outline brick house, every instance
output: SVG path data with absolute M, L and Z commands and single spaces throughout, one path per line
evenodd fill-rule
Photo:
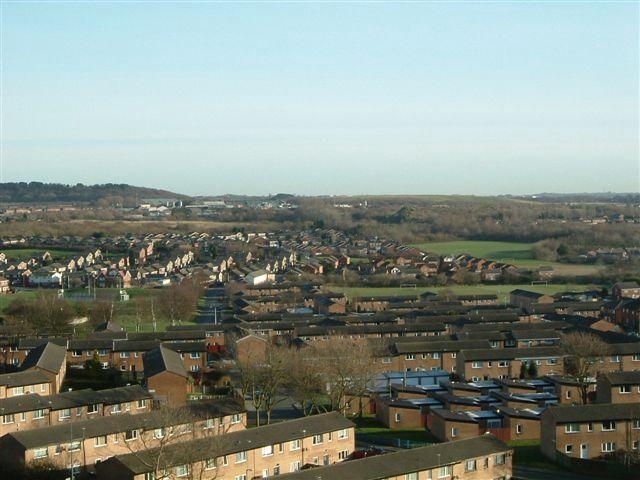
M 153 463 L 140 458 L 141 453 L 114 456 L 98 465 L 97 480 L 110 480 L 114 478 L 125 480 L 145 480 L 151 478 L 160 478 L 164 472 L 173 477 L 190 476 L 204 480 L 215 478 L 246 480 L 298 471 L 305 465 L 331 465 L 349 458 L 355 450 L 354 424 L 338 413 L 332 412 L 224 434 L 217 443 L 205 439 L 198 439 L 180 444 L 178 449 L 167 448 L 158 472 L 153 471 Z M 155 453 L 152 449 L 147 456 L 154 458 Z
M 21 370 L 37 370 L 42 372 L 50 378 L 52 384 L 53 392 L 59 392 L 66 373 L 66 348 L 58 345 L 51 342 L 47 342 L 37 347 L 30 351 L 21 366 Z
M 494 378 L 515 378 L 519 377 L 522 365 L 536 364 L 537 376 L 553 374 L 562 374 L 564 370 L 564 354 L 560 347 L 547 347 L 518 348 L 462 350 L 457 356 L 457 366 L 456 373 L 462 378 L 475 380 Z
M 144 372 L 144 387 L 153 395 L 156 402 L 176 406 L 185 404 L 188 391 L 188 375 L 186 371 L 180 354 L 161 345 L 147 352 L 143 356 Z
M 631 372 L 613 372 L 603 374 L 597 377 L 596 396 L 596 403 L 614 404 L 627 403 L 640 403 L 640 371 L 635 371 Z
M 512 475 L 512 450 L 507 446 L 491 435 L 483 435 L 471 439 L 404 450 L 392 453 L 355 460 L 317 469 L 310 469 L 284 475 L 279 478 L 283 480 L 315 480 L 319 478 L 349 480 L 411 480 L 436 479 L 481 480 L 485 479 L 508 480 Z
M 54 390 L 53 382 L 50 376 L 39 370 L 26 370 L 13 373 L 0 374 L 0 399 L 2 399 L 29 394 L 37 393 L 44 396 L 52 394 Z
M 593 459 L 620 450 L 627 451 L 638 450 L 640 443 L 640 403 L 626 403 L 624 404 L 604 404 L 559 406 L 546 410 L 541 417 L 541 451 L 548 458 L 555 459 L 557 454 L 561 454 L 571 457 L 586 459 Z

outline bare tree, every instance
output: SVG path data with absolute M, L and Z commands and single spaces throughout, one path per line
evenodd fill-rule
M 295 408 L 299 409 L 304 416 L 314 413 L 314 411 L 319 413 L 325 410 L 321 400 L 325 397 L 324 390 L 324 386 L 322 373 L 318 367 L 318 362 L 312 354 L 313 350 L 306 348 L 301 350 L 291 350 L 288 359 L 290 367 L 288 370 L 288 375 L 286 387 Z
M 561 341 L 561 346 L 564 352 L 567 356 L 566 361 L 566 372 L 575 377 L 581 397 L 582 403 L 586 404 L 588 400 L 588 389 L 591 381 L 596 375 L 598 371 L 598 364 L 610 351 L 610 345 L 605 342 L 593 334 L 582 332 L 572 332 L 562 336 Z
M 344 412 L 348 404 L 354 399 L 359 399 L 359 411 L 361 415 L 363 406 L 361 400 L 374 374 L 374 351 L 372 345 L 367 342 L 336 338 L 328 342 L 323 342 L 321 347 L 312 347 L 318 362 L 318 367 L 323 376 L 330 402 L 331 409 Z
M 267 345 L 265 358 L 258 356 L 251 356 L 238 362 L 240 372 L 242 396 L 249 396 L 256 413 L 256 420 L 257 426 L 261 425 L 261 410 L 266 413 L 266 423 L 270 423 L 272 413 L 276 405 L 284 400 L 285 389 L 290 365 L 288 361 L 289 349 L 274 345 Z
M 223 436 L 230 430 L 230 424 L 223 424 L 224 413 L 220 413 L 218 418 L 197 413 L 194 406 L 178 408 L 164 407 L 154 411 L 154 416 L 146 429 L 139 430 L 135 433 L 125 432 L 123 436 L 136 435 L 136 441 L 124 442 L 130 452 L 152 472 L 158 472 L 162 470 L 165 463 L 175 457 L 186 456 L 190 453 L 190 445 L 187 441 L 202 438 L 207 438 L 208 447 L 221 444 Z M 203 469 L 194 469 L 190 478 L 194 479 L 202 477 Z M 207 472 L 207 478 L 216 478 L 209 474 L 212 472 Z

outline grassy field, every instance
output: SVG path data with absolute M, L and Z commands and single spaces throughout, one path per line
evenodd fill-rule
M 508 302 L 509 298 L 509 292 L 515 289 L 523 289 L 541 293 L 552 294 L 563 291 L 582 291 L 600 288 L 598 285 L 580 285 L 574 284 L 552 285 L 537 285 L 521 284 L 519 285 L 485 285 L 441 287 L 423 287 L 411 288 L 389 287 L 353 287 L 329 286 L 328 289 L 333 292 L 344 293 L 350 299 L 354 297 L 365 296 L 385 296 L 389 295 L 410 296 L 415 296 L 428 291 L 437 294 L 444 290 L 451 291 L 459 295 L 482 294 L 497 294 L 501 302 Z
M 54 260 L 65 258 L 80 253 L 76 251 L 67 250 L 45 249 L 7 249 L 5 250 L 0 250 L 1 252 L 6 254 L 7 258 L 11 260 L 27 260 L 33 258 L 37 254 L 42 254 L 45 250 L 49 252 Z
M 137 331 L 136 303 L 131 300 L 127 302 L 122 302 L 118 300 L 118 293 L 119 289 L 112 289 L 97 289 L 96 299 L 99 301 L 114 301 L 114 320 L 127 331 L 132 331 L 149 332 L 153 331 L 153 325 L 150 312 L 143 312 L 141 318 L 141 322 Z M 37 290 L 20 290 L 14 294 L 6 295 L 0 295 L 0 315 L 5 308 L 12 302 L 18 299 L 34 299 L 37 293 Z M 145 296 L 157 296 L 162 294 L 162 290 L 156 289 L 134 288 L 126 289 L 132 299 L 136 297 Z M 74 299 L 74 295 L 87 292 L 86 289 L 67 290 L 67 299 L 71 302 L 79 302 L 80 300 Z M 158 318 L 156 324 L 156 331 L 164 331 L 170 323 L 166 320 Z M 84 325 L 77 328 L 78 333 L 84 332 Z M 93 301 L 86 301 L 88 307 Z M 189 323 L 193 323 L 190 321 L 181 324 Z
M 423 428 L 411 429 L 389 429 L 377 421 L 375 417 L 365 416 L 362 418 L 353 418 L 352 420 L 356 425 L 356 434 L 362 436 L 374 436 L 380 438 L 387 438 L 391 439 L 395 438 L 417 442 L 438 443 L 438 440 L 427 430 Z
M 423 243 L 412 245 L 420 249 L 442 255 L 470 254 L 477 257 L 509 263 L 519 267 L 534 269 L 543 266 L 550 266 L 560 274 L 567 275 L 590 275 L 598 272 L 599 267 L 594 265 L 577 265 L 546 261 L 533 258 L 532 249 L 533 244 L 527 243 L 487 241 L 450 241 L 446 242 Z

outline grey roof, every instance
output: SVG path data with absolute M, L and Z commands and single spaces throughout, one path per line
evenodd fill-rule
M 7 414 L 12 414 L 37 410 L 47 408 L 47 403 L 39 394 L 30 394 L 28 395 L 23 395 L 0 399 L 0 414 L 4 415 Z
M 143 355 L 144 377 L 150 377 L 165 371 L 173 373 L 180 376 L 187 377 L 187 373 L 180 354 L 161 345 L 147 352 Z
M 627 372 L 612 372 L 603 374 L 603 375 L 611 385 L 618 386 L 616 385 L 635 384 L 633 385 L 640 384 L 640 371 L 631 371 Z
M 147 351 L 151 350 L 159 345 L 161 343 L 157 340 L 119 340 L 113 342 L 113 352 L 126 351 L 132 352 L 141 351 Z
M 628 403 L 624 404 L 603 404 L 581 405 L 553 406 L 543 413 L 543 419 L 549 418 L 556 423 L 583 422 L 609 420 L 615 420 L 636 419 L 640 418 L 640 403 Z
M 32 385 L 50 382 L 50 378 L 45 374 L 38 370 L 26 370 L 13 373 L 0 374 L 0 385 L 6 385 L 8 388 L 20 386 Z
M 481 360 L 497 360 L 523 358 L 543 358 L 557 356 L 563 356 L 562 348 L 553 346 L 553 347 L 512 348 L 490 349 L 462 350 L 460 354 L 463 356 L 465 361 Z
M 160 468 L 167 468 L 178 465 L 186 464 L 233 453 L 250 450 L 266 446 L 311 436 L 317 434 L 353 427 L 353 423 L 338 413 L 332 412 L 325 414 L 317 415 L 224 434 L 219 437 L 219 441 L 212 442 L 210 438 L 202 438 L 164 447 Z M 148 460 L 155 458 L 157 448 L 146 451 L 114 456 L 103 463 L 112 462 L 120 464 L 135 474 L 149 472 L 154 462 Z
M 163 411 L 159 410 L 133 415 L 126 413 L 101 417 L 89 420 L 77 421 L 41 428 L 10 433 L 0 438 L 0 447 L 5 441 L 15 441 L 27 449 L 50 445 L 54 445 L 84 438 L 90 438 L 137 429 L 149 430 L 166 426 L 175 425 L 200 419 L 214 418 L 223 414 L 238 413 L 244 411 L 243 407 L 231 402 L 201 402 L 189 407 L 175 410 L 177 414 L 167 414 Z
M 403 342 L 394 344 L 395 351 L 400 354 L 409 353 L 440 352 L 456 352 L 465 349 L 487 349 L 491 347 L 487 340 L 463 340 L 441 341 L 432 341 L 422 342 L 418 340 L 414 342 Z
M 23 362 L 21 368 L 25 370 L 32 368 L 40 368 L 53 373 L 58 373 L 63 365 L 66 361 L 66 348 L 55 344 L 50 341 L 31 350 Z

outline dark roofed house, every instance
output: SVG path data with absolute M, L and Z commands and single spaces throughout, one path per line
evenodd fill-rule
M 185 404 L 188 391 L 188 375 L 184 365 L 180 354 L 166 347 L 159 345 L 159 346 L 147 352 L 143 355 L 144 377 L 144 384 L 148 391 L 154 395 L 156 401 L 176 406 Z
M 0 398 L 9 398 L 15 396 L 20 396 L 31 393 L 37 393 L 41 395 L 50 395 L 52 392 L 52 382 L 51 377 L 39 370 L 26 370 L 17 372 L 4 374 L 0 374 Z
M 53 389 L 52 393 L 59 393 L 66 371 L 66 348 L 55 344 L 51 342 L 47 342 L 31 350 L 25 359 L 21 367 L 22 370 L 36 370 L 41 371 L 49 377 L 53 385 Z
M 625 372 L 611 372 L 603 374 L 597 377 L 596 396 L 596 402 L 608 404 L 635 403 L 640 403 L 640 371 L 629 371 Z

